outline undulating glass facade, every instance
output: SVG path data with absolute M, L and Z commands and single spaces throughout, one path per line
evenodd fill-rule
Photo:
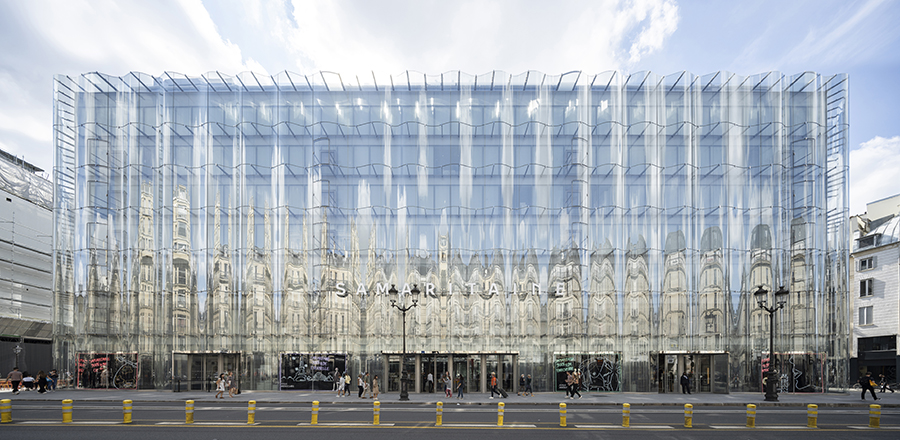
M 769 320 L 750 292 L 758 287 L 790 289 L 789 301 L 776 316 L 775 353 L 783 392 L 819 392 L 847 387 L 849 350 L 848 265 L 848 84 L 846 75 L 764 73 L 756 75 L 619 73 L 550 75 L 531 71 L 521 74 L 407 73 L 382 79 L 345 78 L 333 73 L 260 75 L 92 74 L 55 77 L 54 350 L 58 365 L 84 376 L 83 387 L 97 386 L 98 373 L 112 365 L 115 386 L 180 389 L 221 370 L 237 370 L 245 389 L 321 387 L 334 367 L 380 375 L 392 390 L 400 367 L 415 372 L 415 390 L 426 390 L 426 372 L 468 375 L 471 390 L 481 390 L 485 374 L 501 370 L 504 384 L 523 373 L 533 375 L 536 391 L 558 389 L 558 375 L 576 367 L 588 372 L 588 388 L 607 391 L 670 391 L 681 372 L 690 372 L 700 392 L 759 391 L 762 361 L 768 358 Z M 402 322 L 387 293 L 393 283 L 404 297 L 415 284 L 423 294 L 406 319 L 408 355 L 401 366 Z

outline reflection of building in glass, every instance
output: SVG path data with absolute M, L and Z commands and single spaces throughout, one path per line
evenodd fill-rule
M 137 387 L 198 389 L 203 378 L 227 368 L 235 371 L 245 389 L 268 389 L 303 382 L 327 383 L 310 372 L 320 359 L 343 359 L 353 374 L 367 370 L 384 378 L 383 390 L 396 388 L 401 371 L 413 372 L 414 390 L 421 390 L 428 372 L 466 375 L 470 392 L 481 390 L 492 371 L 513 387 L 519 374 L 532 374 L 536 390 L 555 390 L 563 368 L 583 369 L 593 390 L 671 391 L 681 373 L 689 372 L 699 392 L 757 391 L 770 328 L 750 292 L 761 286 L 771 292 L 783 284 L 792 294 L 777 323 L 775 363 L 787 391 L 819 391 L 847 386 L 849 347 L 846 229 L 847 77 L 766 73 L 747 77 L 721 72 L 703 76 L 572 72 L 562 75 L 491 73 L 474 77 L 457 72 L 434 76 L 411 73 L 367 84 L 331 74 L 165 76 L 88 74 L 56 77 L 55 262 L 55 354 L 61 363 L 119 355 L 137 360 Z M 415 285 L 422 295 L 407 317 L 407 358 L 400 362 L 402 323 L 387 294 L 393 284 L 405 299 Z

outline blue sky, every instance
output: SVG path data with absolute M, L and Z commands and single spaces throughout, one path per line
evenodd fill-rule
M 497 69 L 512 73 L 534 70 L 552 73 L 580 70 L 593 73 L 610 70 L 633 72 L 649 70 L 663 75 L 684 70 L 701 75 L 724 69 L 744 76 L 774 70 L 789 74 L 812 70 L 823 74 L 846 73 L 850 75 L 851 214 L 865 212 L 865 203 L 900 193 L 896 177 L 900 163 L 900 1 L 678 1 L 674 0 L 506 1 L 410 1 L 190 0 L 122 1 L 102 0 L 30 1 L 0 0 L 0 148 L 48 170 L 52 169 L 52 76 L 59 73 L 73 75 L 95 70 L 119 76 L 133 70 L 158 75 L 167 70 L 197 75 L 216 70 L 232 74 L 249 69 L 260 73 L 334 71 L 347 75 L 390 75 L 409 69 L 434 74 L 456 69 L 475 74 Z

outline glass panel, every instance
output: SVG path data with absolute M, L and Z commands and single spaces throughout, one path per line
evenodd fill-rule
M 487 371 L 498 373 L 503 388 L 516 389 L 518 373 L 532 374 L 535 392 L 557 388 L 555 352 L 570 354 L 579 369 L 597 368 L 601 391 L 670 391 L 665 354 L 727 353 L 728 391 L 755 393 L 770 329 L 749 293 L 759 285 L 771 291 L 783 284 L 792 292 L 775 325 L 776 353 L 795 353 L 803 382 L 782 385 L 792 392 L 848 387 L 851 344 L 848 291 L 848 83 L 846 75 L 764 73 L 747 77 L 730 74 L 547 74 L 531 71 L 514 77 L 498 72 L 475 77 L 457 73 L 379 77 L 374 85 L 341 84 L 341 75 L 203 76 L 129 74 L 121 77 L 93 73 L 55 78 L 53 209 L 53 352 L 59 371 L 79 371 L 79 353 L 138 353 L 141 388 L 174 389 L 180 375 L 188 388 L 205 388 L 209 374 L 234 367 L 246 389 L 276 389 L 281 385 L 282 353 L 330 353 L 347 355 L 345 369 L 383 375 L 385 391 L 395 391 L 401 369 L 411 373 L 416 388 L 447 370 L 429 356 L 423 364 L 382 358 L 382 353 L 441 353 L 488 354 L 461 367 L 470 389 L 482 391 Z M 187 365 L 172 353 L 234 355 L 233 365 Z M 421 292 L 417 306 L 406 312 L 405 326 L 386 293 L 394 285 L 404 306 L 415 284 Z M 694 371 L 698 388 L 714 387 L 715 376 L 678 358 L 675 372 Z M 81 386 L 95 386 L 90 366 L 79 372 Z

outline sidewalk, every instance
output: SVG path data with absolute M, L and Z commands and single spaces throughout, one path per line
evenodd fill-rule
M 780 394 L 778 402 L 765 402 L 763 393 L 703 394 L 670 394 L 625 392 L 621 393 L 583 393 L 583 399 L 566 399 L 563 392 L 549 392 L 537 393 L 532 397 L 522 397 L 512 394 L 506 399 L 490 399 L 490 393 L 467 393 L 464 400 L 448 398 L 439 393 L 410 393 L 408 402 L 399 402 L 399 393 L 381 393 L 378 400 L 383 404 L 423 404 L 432 405 L 439 401 L 449 404 L 458 403 L 465 405 L 495 405 L 500 402 L 510 405 L 555 405 L 565 403 L 569 406 L 589 405 L 598 406 L 621 406 L 624 402 L 634 406 L 682 406 L 689 403 L 695 407 L 710 406 L 745 406 L 752 403 L 760 407 L 773 406 L 804 407 L 808 404 L 816 404 L 823 407 L 867 407 L 873 403 L 870 396 L 864 401 L 860 399 L 858 392 L 817 394 Z M 35 391 L 21 391 L 19 395 L 14 395 L 8 390 L 0 391 L 0 399 L 11 399 L 15 401 L 59 401 L 70 398 L 75 401 L 116 402 L 131 400 L 135 402 L 183 402 L 190 399 L 199 402 L 246 402 L 254 399 L 258 403 L 309 404 L 316 400 L 323 404 L 370 404 L 374 399 L 358 399 L 355 393 L 350 397 L 339 397 L 333 392 L 285 391 L 245 391 L 233 398 L 214 399 L 215 392 L 193 391 L 180 392 L 148 390 L 82 390 L 60 389 L 53 392 L 40 394 Z M 876 393 L 880 399 L 877 403 L 887 408 L 900 408 L 900 393 Z

